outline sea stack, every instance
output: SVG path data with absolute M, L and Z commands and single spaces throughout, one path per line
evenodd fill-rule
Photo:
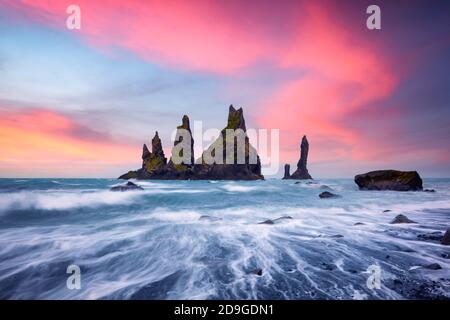
M 259 180 L 264 178 L 261 172 L 261 166 L 260 159 L 255 148 L 250 143 L 246 131 L 245 121 L 242 108 L 236 109 L 230 105 L 227 124 L 216 141 L 202 153 L 202 156 L 194 163 L 194 144 L 188 116 L 184 115 L 182 119 L 182 125 L 178 125 L 171 159 L 167 163 L 157 131 L 152 141 L 152 153 L 144 144 L 142 156 L 143 161 L 142 168 L 135 171 L 131 171 L 119 177 L 119 179 L 132 179 L 185 180 Z
M 197 179 L 220 180 L 260 180 L 264 178 L 261 172 L 261 166 L 260 159 L 255 148 L 250 144 L 249 139 L 246 133 L 246 126 L 242 108 L 236 109 L 230 104 L 227 125 L 222 131 L 218 139 L 211 144 L 210 147 L 203 152 L 201 158 L 197 160 L 198 165 L 195 166 L 195 174 Z M 231 150 L 226 146 L 233 143 L 234 149 Z M 217 156 L 217 161 L 211 161 Z M 229 139 L 234 139 L 234 141 L 229 141 Z M 241 149 L 237 146 L 241 144 Z M 228 134 L 234 134 L 229 137 Z M 239 141 L 243 142 L 242 145 Z
M 300 158 L 297 164 L 297 170 L 291 175 L 286 177 L 286 165 L 285 168 L 285 175 L 283 179 L 295 179 L 297 180 L 312 179 L 312 178 L 309 173 L 307 167 L 307 161 L 309 150 L 309 144 L 307 139 L 306 136 L 303 136 L 300 147 Z
M 284 169 L 284 174 L 283 179 L 289 179 L 290 175 L 290 166 L 289 164 L 285 164 Z

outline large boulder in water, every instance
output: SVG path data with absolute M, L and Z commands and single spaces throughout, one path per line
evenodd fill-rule
M 360 174 L 355 176 L 355 182 L 359 187 L 360 189 L 371 190 L 383 190 L 406 191 L 417 191 L 423 189 L 422 184 L 422 179 L 416 171 L 408 171 L 386 170 L 380 170 L 376 171 L 372 171 L 364 174 Z

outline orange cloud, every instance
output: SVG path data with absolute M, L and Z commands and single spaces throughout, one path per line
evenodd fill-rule
M 8 176 L 10 171 L 22 172 L 24 176 L 36 176 L 46 172 L 60 176 L 77 176 L 80 172 L 91 173 L 95 176 L 109 174 L 113 175 L 122 172 L 116 168 L 136 165 L 136 159 L 139 159 L 139 150 L 137 146 L 132 146 L 117 141 L 78 124 L 64 115 L 49 111 L 36 110 L 2 112 L 0 119 L 0 148 L 2 155 L 0 161 L 0 176 Z

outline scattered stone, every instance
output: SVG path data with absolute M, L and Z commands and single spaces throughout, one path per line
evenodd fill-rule
M 331 193 L 332 192 L 325 191 L 320 194 L 319 195 L 320 198 L 336 198 L 340 197 L 339 195 Z
M 328 271 L 331 271 L 337 268 L 336 267 L 334 264 L 330 264 L 322 262 L 321 264 L 321 268 Z
M 263 272 L 264 271 L 260 268 L 256 268 L 258 269 L 255 269 L 249 272 L 249 274 L 253 274 L 258 276 L 262 276 Z
M 270 219 L 264 221 L 257 224 L 265 224 L 272 225 L 279 221 L 289 219 L 289 220 L 294 218 L 290 217 L 292 216 L 283 216 L 272 220 Z
M 391 212 L 391 210 L 387 209 L 388 210 L 384 210 L 383 213 Z
M 441 241 L 441 244 L 446 245 L 450 245 L 450 228 L 448 228 L 443 237 Z
M 441 265 L 440 265 L 437 263 L 433 263 L 431 264 L 422 266 L 424 267 L 424 268 L 432 270 L 437 270 L 442 269 Z
M 442 232 L 437 231 L 437 232 L 428 233 L 424 234 L 420 234 L 416 237 L 420 240 L 427 241 L 439 241 L 439 242 L 443 239 L 443 235 Z
M 274 221 L 269 219 L 267 220 L 266 220 L 262 222 L 258 223 L 259 224 L 264 224 L 273 225 L 274 223 Z
M 129 181 L 124 185 L 113 186 L 110 190 L 110 191 L 119 192 L 129 191 L 144 190 L 141 186 L 139 186 L 130 181 Z
M 428 192 L 432 193 L 437 192 L 433 189 L 425 189 L 422 191 L 426 192 Z
M 361 222 L 358 222 L 353 225 L 355 226 L 362 225 L 366 225 L 365 224 Z
M 379 171 L 374 171 L 363 174 L 355 175 L 355 182 L 360 189 L 371 190 L 383 190 L 406 191 L 415 191 L 422 190 L 422 179 L 416 171 L 408 171 L 386 170 L 377 170 Z
M 200 216 L 199 220 L 207 221 L 211 221 L 212 222 L 222 220 L 221 218 L 207 215 L 203 215 L 201 216 Z
M 404 215 L 400 214 L 401 215 L 397 215 L 390 223 L 392 224 L 407 223 L 418 223 L 416 222 L 411 220 Z
M 300 184 L 302 183 L 298 181 L 294 183 L 295 185 Z

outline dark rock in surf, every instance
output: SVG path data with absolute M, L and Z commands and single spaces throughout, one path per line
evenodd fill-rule
M 272 225 L 280 221 L 285 220 L 289 220 L 294 219 L 290 216 L 283 216 L 272 220 L 270 219 L 264 221 L 257 224 L 265 224 Z
M 425 189 L 422 191 L 426 192 L 428 192 L 432 193 L 437 192 L 433 189 Z
M 274 221 L 269 219 L 262 222 L 257 223 L 259 224 L 263 224 L 272 225 L 274 224 Z
M 441 242 L 443 238 L 443 236 L 442 232 L 438 232 L 440 231 L 436 232 L 422 234 L 420 234 L 416 237 L 420 240 L 425 241 L 436 241 Z
M 404 215 L 400 214 L 401 215 L 397 215 L 390 223 L 392 224 L 409 223 L 418 223 L 414 221 L 409 219 L 409 218 Z
M 340 196 L 336 194 L 326 191 L 325 191 L 321 193 L 320 192 L 319 197 L 323 199 L 326 198 L 339 198 Z
M 262 276 L 263 272 L 263 270 L 259 268 L 252 270 L 248 273 L 251 274 L 253 274 L 258 276 Z
M 422 266 L 425 268 L 431 270 L 438 270 L 442 269 L 441 265 L 440 265 L 437 263 L 433 263 L 431 264 Z
M 445 233 L 441 241 L 441 244 L 446 245 L 450 245 L 450 227 Z
M 208 221 L 213 222 L 222 220 L 221 218 L 207 215 L 203 215 L 201 216 L 200 216 L 199 220 L 204 221 Z
M 383 190 L 406 191 L 415 191 L 422 190 L 422 179 L 416 171 L 408 171 L 386 170 L 379 170 L 357 175 L 355 177 L 355 183 L 358 185 L 359 189 L 366 190 Z
M 129 181 L 124 185 L 114 186 L 109 190 L 112 191 L 118 192 L 131 191 L 144 190 L 142 187 L 137 185 L 130 181 Z

